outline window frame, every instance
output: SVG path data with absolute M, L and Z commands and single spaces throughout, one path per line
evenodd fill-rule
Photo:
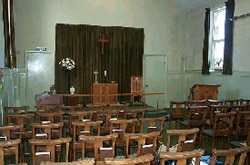
M 215 13 L 217 13 L 221 11 L 221 10 L 225 10 L 226 13 L 226 7 L 225 5 L 221 5 L 216 7 L 215 7 L 210 10 L 210 27 L 209 42 L 209 46 L 208 59 L 210 64 L 209 71 L 212 72 L 216 70 L 222 71 L 223 70 L 224 60 L 224 56 L 222 61 L 223 63 L 222 67 L 215 67 L 215 61 L 214 52 L 216 43 L 223 42 L 225 43 L 225 33 L 224 35 L 224 39 L 214 39 L 214 30 L 215 32 L 214 19 Z M 224 52 L 224 49 L 223 50 Z

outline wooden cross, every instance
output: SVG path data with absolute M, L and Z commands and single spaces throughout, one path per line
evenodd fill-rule
M 102 36 L 103 37 L 99 39 L 98 42 L 101 42 L 101 53 L 103 56 L 104 52 L 104 46 L 105 42 L 108 42 L 107 38 L 106 40 L 103 34 Z

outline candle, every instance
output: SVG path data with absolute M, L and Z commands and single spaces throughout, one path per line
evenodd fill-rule
M 107 75 L 107 71 L 105 69 L 104 74 L 105 78 Z

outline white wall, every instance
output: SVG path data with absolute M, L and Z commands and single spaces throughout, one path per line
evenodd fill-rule
M 250 98 L 250 66 L 249 64 L 250 58 L 249 54 L 250 50 L 249 42 L 250 44 L 250 34 L 248 33 L 250 25 L 250 17 L 240 20 L 235 21 L 234 32 L 233 71 L 233 76 L 223 75 L 219 72 L 214 72 L 207 76 L 203 76 L 201 73 L 202 63 L 202 56 L 204 33 L 204 29 L 205 7 L 214 7 L 224 3 L 226 0 L 218 0 L 212 2 L 209 6 L 205 6 L 195 10 L 186 13 L 184 17 L 186 21 L 186 30 L 182 31 L 186 43 L 183 47 L 183 52 L 186 52 L 186 70 L 185 74 L 186 84 L 186 90 L 183 94 L 184 98 L 189 94 L 189 90 L 193 85 L 197 83 L 208 84 L 221 84 L 219 91 L 219 98 L 222 99 Z M 250 12 L 250 0 L 236 0 L 235 16 L 237 16 Z
M 82 24 L 88 24 L 108 26 L 120 26 L 144 28 L 145 36 L 145 54 L 171 54 L 174 50 L 171 39 L 176 38 L 174 35 L 177 29 L 172 25 L 175 24 L 175 17 L 179 10 L 165 0 L 107 0 L 103 1 L 97 0 L 34 0 L 14 0 L 14 5 L 16 28 L 16 48 L 19 53 L 19 66 L 23 67 L 24 64 L 23 57 L 24 50 L 32 50 L 37 46 L 43 46 L 48 48 L 48 51 L 55 51 L 55 27 L 57 23 Z
M 1 10 L 0 15 L 0 68 L 4 68 L 5 67 L 4 64 L 4 35 L 3 20 L 3 15 L 2 8 L 3 10 L 2 2 L 1 0 L 0 5 L 0 12 Z

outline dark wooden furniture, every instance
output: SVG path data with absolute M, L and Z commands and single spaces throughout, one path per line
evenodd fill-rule
M 112 94 L 118 94 L 118 84 L 116 83 L 93 83 L 92 86 L 92 104 L 106 104 L 104 105 L 112 104 L 116 104 L 118 102 L 117 97 L 118 96 L 112 96 Z
M 137 157 L 142 156 L 142 147 L 147 144 L 147 140 L 148 142 L 149 138 L 152 143 L 152 154 L 154 154 L 156 150 L 157 144 L 157 139 L 160 134 L 160 132 L 151 132 L 149 133 L 128 133 L 124 135 L 124 139 L 126 140 L 126 152 L 125 157 L 128 157 L 129 153 L 130 143 L 134 141 L 132 140 L 138 140 L 137 151 Z M 132 151 L 131 149 L 130 151 Z
M 228 139 L 227 144 L 229 146 L 230 141 L 232 133 L 233 133 L 233 123 L 236 113 L 234 112 L 230 112 L 228 113 L 223 113 L 215 114 L 215 116 L 213 120 L 213 129 L 203 130 L 202 129 L 200 136 L 201 134 L 200 141 L 200 145 L 202 145 L 203 140 L 204 136 L 208 136 L 208 137 L 212 138 L 212 148 L 215 148 L 216 138 L 220 137 Z M 222 142 L 224 142 L 223 140 Z
M 46 161 L 55 162 L 56 145 L 59 145 L 66 144 L 65 151 L 65 162 L 68 162 L 69 148 L 69 144 L 71 140 L 71 138 L 62 138 L 58 139 L 48 140 L 37 139 L 33 139 L 29 140 L 29 142 L 31 145 L 32 164 L 35 165 L 40 164 L 40 160 L 39 156 L 37 155 L 36 154 L 36 148 L 40 146 L 46 146 L 42 148 L 45 150 L 42 152 L 49 152 L 50 154 L 51 155 L 47 158 L 50 160 L 41 160 L 42 161 Z
M 139 97 L 137 104 L 145 104 L 145 96 L 143 94 L 143 77 L 133 76 L 131 78 L 131 102 L 133 106 L 135 103 L 135 97 Z
M 72 128 L 73 126 L 73 139 L 71 149 L 72 147 L 72 151 L 71 158 L 72 156 L 74 161 L 76 158 L 76 152 L 81 152 L 82 150 L 80 141 L 79 136 L 84 134 L 87 135 L 96 136 L 100 136 L 100 126 L 102 123 L 102 121 L 85 121 L 87 122 L 79 121 L 72 121 L 71 126 Z M 95 133 L 91 134 L 91 128 L 94 128 L 92 127 L 97 127 L 97 131 Z
M 18 164 L 19 160 L 18 159 L 19 147 L 18 147 L 21 141 L 21 139 L 17 139 L 15 140 L 1 141 L 0 144 L 0 164 L 3 165 L 5 164 L 4 157 L 6 148 L 8 150 L 10 148 L 12 149 L 14 154 L 15 154 L 15 164 Z
M 217 157 L 226 157 L 224 164 L 227 165 L 234 165 L 236 155 L 240 155 L 240 156 L 239 160 L 237 164 L 240 165 L 244 165 L 245 159 L 247 155 L 247 154 L 250 150 L 250 147 L 244 147 L 242 148 L 238 148 L 226 150 L 217 150 L 213 149 L 213 155 L 211 160 L 210 165 L 215 165 L 216 163 Z
M 185 118 L 186 112 L 187 110 L 186 105 L 186 101 L 179 102 L 175 101 L 170 101 L 170 108 L 169 115 L 166 115 L 166 120 L 170 121 L 169 122 L 169 128 L 171 128 L 171 122 L 174 121 L 175 121 L 175 128 L 177 128 L 177 123 L 176 121 L 184 120 Z
M 100 159 L 102 159 L 99 152 L 100 150 L 100 148 L 104 147 L 104 142 L 109 141 L 111 141 L 112 142 L 108 144 L 111 146 L 109 146 L 112 152 L 112 159 L 115 155 L 115 147 L 116 139 L 118 138 L 118 134 L 110 134 L 112 135 L 102 136 L 90 136 L 80 135 L 80 141 L 82 141 L 82 159 L 86 158 L 85 157 L 85 149 L 87 144 L 89 143 L 94 145 L 94 157 L 96 161 L 96 163 L 100 162 L 100 163 L 104 161 Z
M 173 153 L 171 152 L 165 152 L 160 154 L 161 161 L 160 162 L 161 165 L 165 165 L 165 161 L 168 160 L 177 160 L 176 165 L 183 165 L 187 164 L 187 160 L 189 159 L 196 158 L 195 161 L 195 165 L 199 165 L 200 163 L 200 158 L 205 152 L 204 150 L 198 149 L 196 150 L 184 152 Z
M 220 85 L 208 85 L 200 84 L 196 84 L 191 88 L 192 98 L 190 99 L 195 100 L 202 100 L 207 99 L 205 100 L 210 99 L 217 100 L 218 91 L 218 87 L 219 89 Z
M 176 152 L 180 152 L 189 151 L 194 149 L 195 145 L 196 138 L 199 131 L 198 127 L 193 129 L 177 130 L 166 130 L 167 136 L 166 146 L 166 150 L 169 151 L 170 147 L 171 137 L 176 136 L 178 136 L 178 139 Z
M 108 165 L 138 165 L 136 164 L 150 165 L 153 160 L 154 160 L 154 156 L 152 154 L 148 154 L 146 155 L 134 158 L 123 159 L 119 159 L 107 158 L 105 160 L 105 164 Z

